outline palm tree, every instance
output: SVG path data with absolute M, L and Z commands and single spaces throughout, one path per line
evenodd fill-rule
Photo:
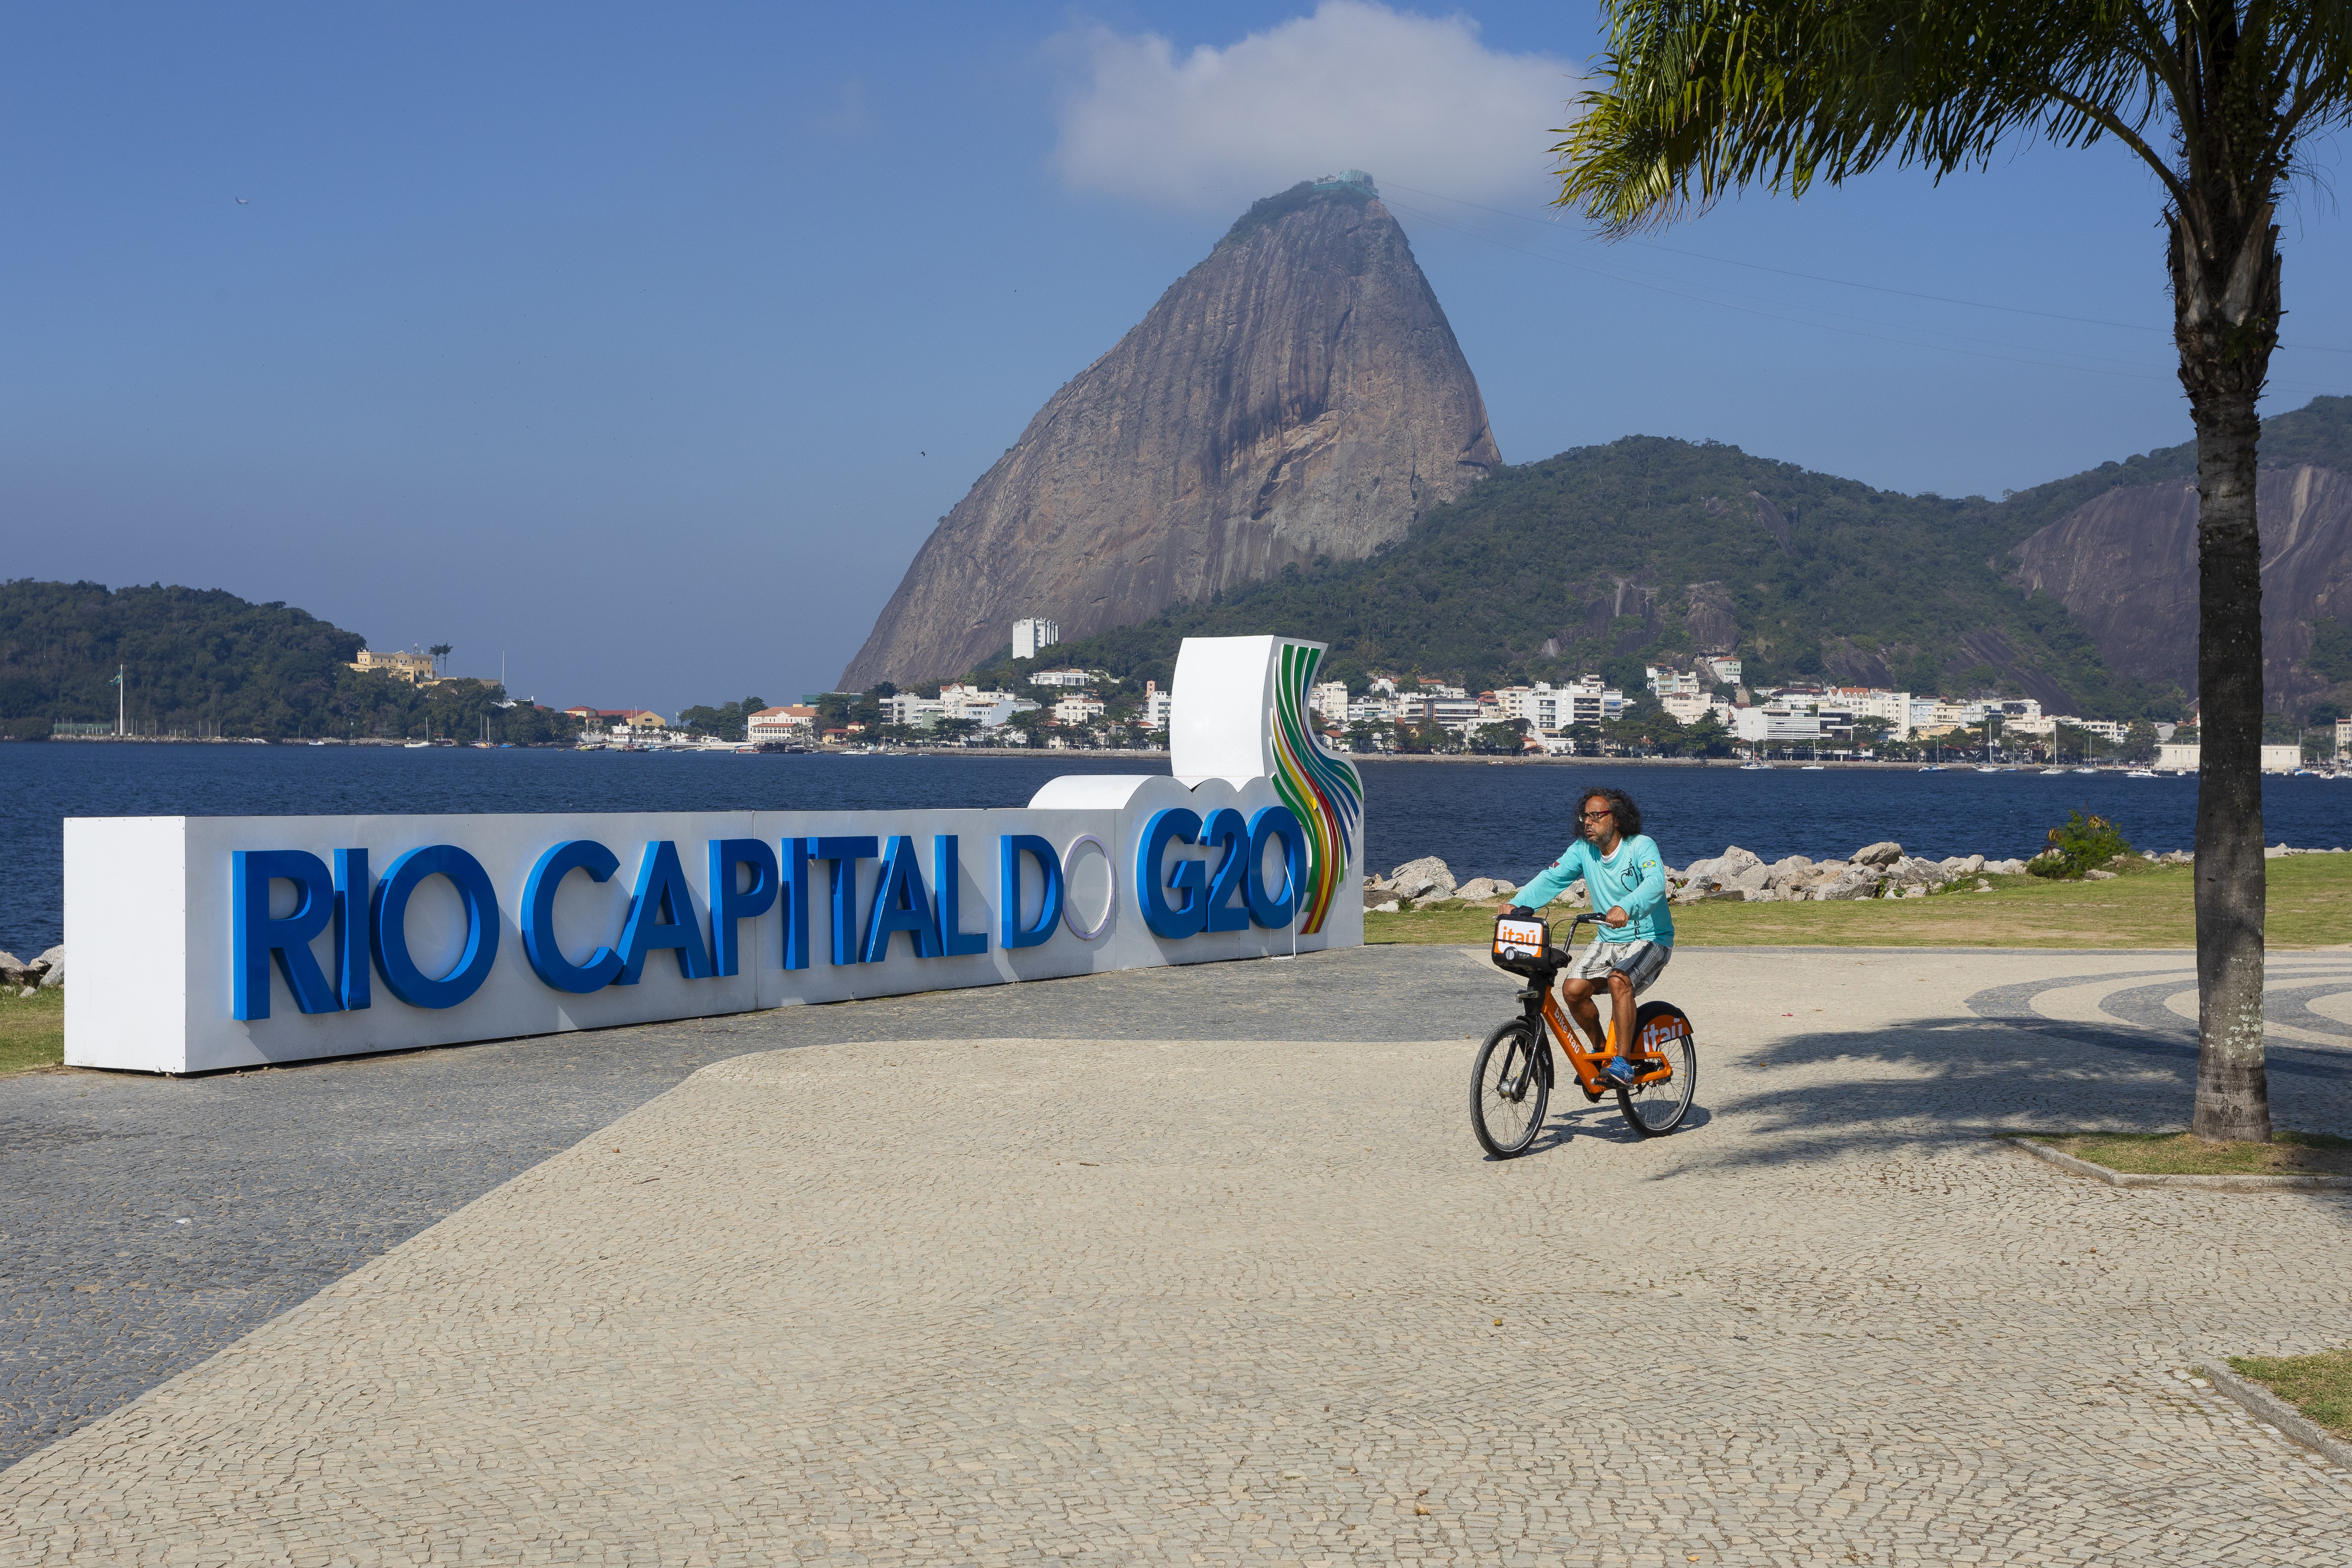
M 1673 221 L 1748 185 L 1800 196 L 1817 180 L 1835 184 L 1887 163 L 1919 165 L 1934 177 L 1989 162 L 2003 141 L 2039 136 L 2068 148 L 2114 139 L 2141 159 L 2162 183 L 2176 342 L 2199 445 L 2200 626 L 2198 679 L 2204 733 L 2196 838 L 2200 1056 L 2193 1131 L 2203 1139 L 2269 1138 L 2263 1026 L 2264 879 L 2259 763 L 2262 726 L 2260 552 L 2255 503 L 2258 406 L 2282 312 L 2275 211 L 2306 140 L 2352 116 L 2352 6 L 2320 0 L 2027 0 L 1972 5 L 1888 0 L 1602 0 L 1612 28 L 1600 86 L 1559 145 L 1561 205 L 1580 210 L 1612 236 Z

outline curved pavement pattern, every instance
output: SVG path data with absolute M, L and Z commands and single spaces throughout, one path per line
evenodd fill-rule
M 2352 1341 L 2352 1194 L 2116 1190 L 2020 1157 L 1986 1137 L 1998 1127 L 2179 1124 L 2192 1064 L 2168 1017 L 2182 968 L 2155 954 L 1685 951 L 1659 985 L 1700 1023 L 1703 1111 L 1684 1132 L 1648 1142 L 1571 1094 L 1535 1154 L 1504 1164 L 1479 1159 L 1465 1122 L 1469 1039 L 1508 1005 L 1508 984 L 1461 949 L 1388 950 L 1061 994 L 1058 1011 L 1106 995 L 1139 1028 L 1157 1002 L 1290 1031 L 1183 1039 L 1089 1027 L 1077 1037 L 869 1037 L 720 1060 L 363 1265 L 218 1353 L 0 1473 L 0 1555 L 13 1561 L 1082 1562 L 2322 1563 L 2341 1561 L 2352 1479 L 2178 1375 L 2214 1352 L 2294 1353 Z M 2273 1103 L 2286 1123 L 2352 1129 L 2352 1040 L 2283 1022 Z M 2326 953 L 2273 965 L 2291 1017 L 2339 1016 L 2352 965 Z M 1319 1002 L 1387 1027 L 1313 1039 Z M 1281 986 L 1286 1018 L 1228 1010 L 1253 1006 Z

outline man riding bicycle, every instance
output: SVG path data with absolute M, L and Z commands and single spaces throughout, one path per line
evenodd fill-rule
M 1654 842 L 1643 834 L 1640 809 L 1625 793 L 1611 787 L 1587 791 L 1580 806 L 1580 836 L 1559 858 L 1502 906 L 1504 912 L 1522 919 L 1535 914 L 1581 877 L 1593 911 L 1606 911 L 1594 941 L 1569 969 L 1560 990 L 1571 1020 L 1589 1037 L 1594 1054 L 1609 1051 L 1592 996 L 1604 983 L 1612 999 L 1615 1052 L 1600 1075 L 1614 1086 L 1631 1086 L 1642 1070 L 1625 1054 L 1634 1036 L 1635 997 L 1653 984 L 1670 960 L 1675 931 L 1666 904 L 1663 858 Z

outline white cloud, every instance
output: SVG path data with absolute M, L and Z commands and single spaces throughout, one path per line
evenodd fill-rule
M 1573 67 L 1547 56 L 1502 54 L 1483 46 L 1475 22 L 1458 16 L 1435 19 L 1360 0 L 1326 0 L 1313 12 L 1219 48 L 1202 46 L 1180 58 L 1167 37 L 1095 29 L 1059 36 L 1052 45 L 1069 70 L 1059 108 L 1060 137 L 1052 159 L 1069 186 L 1159 205 L 1220 212 L 1345 166 L 1365 169 L 1378 180 L 1480 201 L 1541 195 L 1552 142 L 1579 84 Z

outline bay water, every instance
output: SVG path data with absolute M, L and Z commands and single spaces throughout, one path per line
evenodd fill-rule
M 1165 757 L 1069 754 L 762 754 L 54 742 L 0 745 L 0 946 L 26 959 L 61 940 L 62 820 L 68 816 L 869 809 L 1023 806 L 1047 780 L 1066 773 L 1168 773 Z M 1646 829 L 1675 867 L 1737 844 L 1769 860 L 1796 852 L 1824 860 L 1886 838 L 1918 855 L 2031 856 L 2074 807 L 2110 817 L 2144 850 L 2187 848 L 2192 841 L 2197 781 L 2020 771 L 1983 775 L 1963 766 L 1935 773 L 1885 769 L 1745 771 L 1729 764 L 1554 763 L 1359 759 L 1367 795 L 1365 868 L 1381 873 L 1425 854 L 1442 856 L 1459 879 L 1487 875 L 1521 882 L 1566 847 L 1579 790 L 1600 784 L 1624 789 L 1643 808 Z M 2265 841 L 2307 847 L 2352 846 L 2352 780 L 2273 776 L 2264 783 Z

